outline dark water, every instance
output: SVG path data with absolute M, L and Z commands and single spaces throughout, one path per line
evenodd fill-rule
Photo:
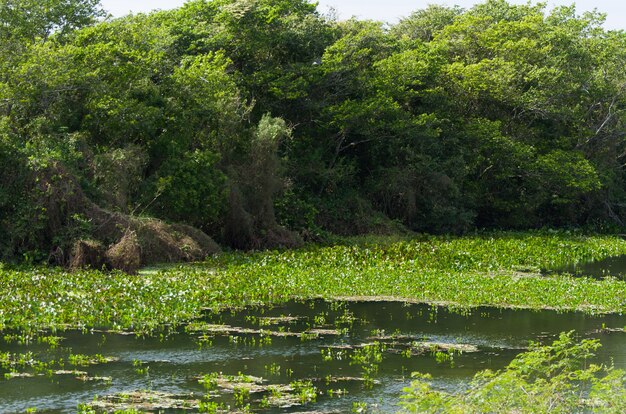
M 269 384 L 287 384 L 299 379 L 311 380 L 318 393 L 316 402 L 286 409 L 270 408 L 262 412 L 350 412 L 354 401 L 377 405 L 381 412 L 395 412 L 403 387 L 409 385 L 411 372 L 431 373 L 437 385 L 454 391 L 464 386 L 478 370 L 502 368 L 533 339 L 549 343 L 560 332 L 573 330 L 585 337 L 599 337 L 602 343 L 600 359 L 613 361 L 617 367 L 626 367 L 626 333 L 594 333 L 599 327 L 622 328 L 626 325 L 626 317 L 617 315 L 597 317 L 574 313 L 497 310 L 486 308 L 473 310 L 469 315 L 423 305 L 384 302 L 368 303 L 341 303 L 314 301 L 302 303 L 295 302 L 269 309 L 250 309 L 207 316 L 206 322 L 256 330 L 302 332 L 312 328 L 327 329 L 317 338 L 271 337 L 271 341 L 256 333 L 204 334 L 212 342 L 201 344 L 199 339 L 204 333 L 185 333 L 149 338 L 98 332 L 91 333 L 69 332 L 60 335 L 65 338 L 55 350 L 41 344 L 21 345 L 14 342 L 0 341 L 0 352 L 24 353 L 31 351 L 41 360 L 66 358 L 70 353 L 116 357 L 116 362 L 77 368 L 88 372 L 89 377 L 110 377 L 110 381 L 81 381 L 70 375 L 57 375 L 28 378 L 3 379 L 4 371 L 0 370 L 0 413 L 22 412 L 34 406 L 39 412 L 66 413 L 76 412 L 78 403 L 90 403 L 95 397 L 144 390 L 189 395 L 199 398 L 208 393 L 196 378 L 217 371 L 229 376 L 241 373 L 264 378 Z M 321 352 L 329 347 L 372 343 L 377 340 L 391 342 L 386 336 L 393 333 L 408 337 L 399 341 L 426 341 L 434 343 L 475 345 L 479 351 L 454 354 L 452 360 L 439 361 L 432 352 L 409 357 L 391 352 L 392 344 L 383 353 L 375 378 L 379 383 L 367 388 L 362 381 L 350 380 L 326 383 L 326 377 L 364 377 L 363 365 L 351 364 L 353 349 L 344 349 L 341 360 L 326 361 Z M 259 322 L 259 318 L 289 316 L 301 318 L 270 324 Z M 343 389 L 348 393 L 341 397 L 329 396 L 328 389 Z M 234 405 L 233 395 L 225 395 L 214 400 Z
M 556 271 L 561 272 L 565 272 L 579 276 L 587 276 L 597 278 L 614 277 L 622 280 L 626 280 L 626 255 L 621 256 L 611 257 L 599 261 L 567 266 Z

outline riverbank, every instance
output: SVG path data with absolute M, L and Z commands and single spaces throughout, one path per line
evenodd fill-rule
M 549 309 L 595 313 L 626 313 L 626 282 L 614 279 L 576 278 L 566 274 L 540 275 L 540 269 L 555 269 L 568 264 L 597 260 L 626 253 L 626 241 L 616 236 L 589 236 L 566 232 L 534 232 L 520 233 L 502 232 L 458 237 L 419 236 L 412 240 L 376 239 L 351 239 L 337 246 L 308 246 L 299 250 L 246 253 L 221 253 L 201 263 L 178 266 L 132 276 L 119 272 L 82 271 L 73 273 L 54 268 L 13 269 L 0 266 L 0 330 L 18 330 L 27 332 L 44 329 L 95 328 L 149 332 L 175 326 L 200 316 L 207 309 L 218 309 L 256 304 L 280 303 L 293 298 L 377 298 L 448 305 L 453 308 L 467 309 L 482 306 L 506 308 Z

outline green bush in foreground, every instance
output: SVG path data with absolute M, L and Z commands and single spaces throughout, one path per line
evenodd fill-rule
M 584 412 L 613 413 L 626 411 L 626 372 L 602 365 L 590 363 L 595 351 L 601 346 L 598 340 L 583 340 L 577 343 L 570 333 L 563 333 L 552 345 L 544 346 L 535 343 L 531 345 L 530 350 L 517 356 L 504 370 L 495 372 L 486 370 L 477 374 L 468 390 L 457 394 L 451 394 L 433 389 L 429 375 L 414 374 L 417 379 L 407 388 L 401 404 L 405 413 L 561 413 Z

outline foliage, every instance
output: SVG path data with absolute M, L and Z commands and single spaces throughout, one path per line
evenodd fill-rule
M 15 148 L 5 141 L 4 137 L 0 136 L 0 231 L 6 236 L 1 238 L 0 243 L 0 258 L 9 258 L 13 253 L 11 250 L 11 243 L 8 236 L 16 233 L 12 231 L 13 221 L 18 211 L 26 198 L 25 189 L 29 180 L 27 161 L 23 155 L 18 152 Z
M 209 151 L 202 151 L 198 150 L 176 160 L 172 160 L 162 167 L 155 178 L 155 199 L 150 208 L 160 216 L 176 221 L 184 221 L 201 228 L 217 221 L 224 204 L 225 192 L 225 175 L 215 167 L 217 157 Z
M 529 351 L 520 354 L 502 371 L 494 372 L 487 370 L 477 374 L 468 390 L 452 394 L 434 389 L 429 381 L 430 375 L 414 374 L 415 380 L 409 388 L 405 389 L 401 412 L 422 413 L 481 413 L 488 412 L 511 413 L 519 412 L 532 413 L 553 412 L 557 413 L 586 412 L 611 413 L 623 411 L 626 401 L 626 394 L 623 389 L 626 384 L 626 372 L 602 365 L 592 363 L 593 354 L 600 346 L 599 341 L 587 339 L 577 342 L 571 333 L 562 333 L 551 345 L 531 344 Z
M 112 209 L 117 209 L 128 212 L 131 207 L 130 202 L 142 181 L 147 162 L 147 156 L 140 146 L 130 145 L 128 147 L 115 149 L 95 156 L 93 161 L 94 169 L 94 186 L 98 192 L 98 198 L 103 206 Z
M 463 233 L 478 228 L 538 228 L 544 226 L 625 225 L 624 127 L 626 34 L 602 28 L 603 16 L 595 12 L 578 15 L 573 7 L 548 8 L 543 4 L 513 5 L 504 0 L 488 0 L 467 10 L 456 7 L 429 6 L 392 25 L 353 19 L 338 23 L 319 14 L 314 4 L 304 0 L 193 0 L 178 9 L 102 20 L 104 14 L 97 0 L 0 1 L 0 159 L 12 172 L 5 172 L 0 195 L 3 257 L 45 257 L 73 243 L 80 232 L 50 226 L 50 220 L 36 220 L 47 207 L 38 197 L 26 197 L 53 167 L 64 172 L 62 184 L 78 183 L 88 201 L 121 214 L 140 213 L 196 226 L 230 247 L 247 249 L 299 245 L 293 229 L 314 240 L 326 231 L 350 234 L 412 230 L 434 233 Z M 71 209 L 61 209 L 67 214 L 56 221 L 71 227 Z
M 63 36 L 77 29 L 94 23 L 98 17 L 105 15 L 99 5 L 99 0 L 48 0 L 44 2 L 28 0 L 1 0 L 0 5 L 0 18 L 3 22 L 0 36 L 4 39 L 24 39 L 30 41 L 45 39 L 54 33 Z

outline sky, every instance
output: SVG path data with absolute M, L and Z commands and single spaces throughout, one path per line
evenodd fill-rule
M 429 4 L 458 5 L 464 8 L 469 8 L 482 1 L 466 0 L 384 0 L 380 1 L 366 0 L 319 0 L 318 10 L 323 13 L 327 12 L 332 7 L 340 19 L 346 19 L 353 16 L 363 19 L 372 19 L 385 21 L 391 23 L 397 22 L 399 18 L 407 16 L 413 11 L 424 8 Z M 608 15 L 605 25 L 607 29 L 626 29 L 626 3 L 621 0 L 610 0 L 606 1 L 596 0 L 543 0 L 551 7 L 561 5 L 570 5 L 575 2 L 579 13 L 595 9 Z M 131 12 L 146 12 L 156 9 L 169 9 L 178 7 L 185 3 L 185 0 L 100 0 L 103 7 L 115 17 L 122 16 Z M 510 3 L 525 4 L 527 0 L 509 0 Z

